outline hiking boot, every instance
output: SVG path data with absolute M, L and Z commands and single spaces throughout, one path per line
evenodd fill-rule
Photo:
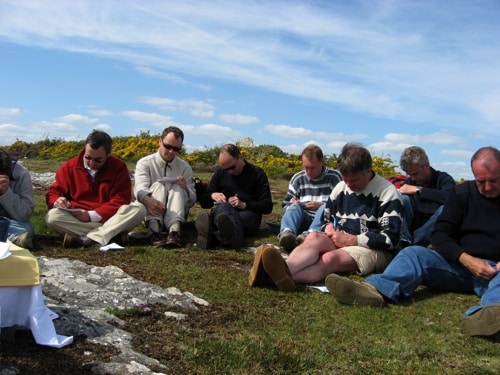
M 212 231 L 210 216 L 209 212 L 205 211 L 201 211 L 198 215 L 195 221 L 195 226 L 197 233 L 197 246 L 202 249 L 209 249 L 211 245 Z
M 302 244 L 309 233 L 308 231 L 304 231 L 304 232 L 297 236 L 296 241 L 296 245 L 298 246 Z
M 282 291 L 290 292 L 296 290 L 296 285 L 291 276 L 288 266 L 279 251 L 272 247 L 265 247 L 262 251 L 262 262 L 263 268 L 265 272 L 278 288 Z
M 72 235 L 67 233 L 64 235 L 63 244 L 63 248 L 75 248 L 88 247 L 92 245 L 97 244 L 95 241 L 85 236 L 81 236 Z
M 289 253 L 295 248 L 296 244 L 296 237 L 291 231 L 287 229 L 280 233 L 278 237 L 279 241 L 279 245 L 288 253 Z
M 175 231 L 170 231 L 172 232 L 169 232 L 166 242 L 166 246 L 170 248 L 177 248 L 181 247 L 181 241 L 180 237 L 179 232 Z
M 228 246 L 237 250 L 243 247 L 243 243 L 242 239 L 238 236 L 235 228 L 232 222 L 228 216 L 224 214 L 219 214 L 217 220 L 217 224 L 221 238 Z
M 329 274 L 325 280 L 325 284 L 329 292 L 340 302 L 344 304 L 366 306 L 383 307 L 387 305 L 383 297 L 372 285 L 355 281 L 345 277 L 340 276 L 336 274 Z
M 10 240 L 13 244 L 19 247 L 31 250 L 33 250 L 33 241 L 31 236 L 29 232 L 25 232 L 12 237 Z
M 500 304 L 490 304 L 472 314 L 462 319 L 462 331 L 466 334 L 472 336 L 491 336 L 500 331 Z
M 262 262 L 262 257 L 263 251 L 267 248 L 272 246 L 260 245 L 257 249 L 255 255 L 253 265 L 250 271 L 248 280 L 251 287 L 258 286 L 262 286 L 266 284 L 266 274 Z

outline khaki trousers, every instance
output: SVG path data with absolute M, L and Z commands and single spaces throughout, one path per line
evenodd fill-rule
M 64 211 L 57 208 L 50 209 L 47 213 L 46 218 L 47 226 L 51 229 L 62 235 L 67 233 L 79 236 L 86 236 L 104 246 L 114 237 L 122 232 L 128 232 L 132 230 L 142 222 L 146 215 L 146 210 L 143 204 L 136 201 L 128 205 L 124 205 L 120 207 L 116 214 L 109 219 L 105 223 L 95 222 L 82 222 L 74 217 L 70 212 Z

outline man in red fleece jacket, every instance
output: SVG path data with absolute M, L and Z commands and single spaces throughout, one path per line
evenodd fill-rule
M 72 158 L 63 164 L 56 173 L 55 181 L 49 188 L 46 194 L 46 202 L 49 210 L 46 216 L 47 226 L 63 236 L 63 247 L 86 247 L 97 244 L 104 245 L 108 244 L 112 239 L 124 245 L 128 242 L 127 233 L 141 223 L 146 213 L 145 207 L 137 202 L 131 203 L 131 181 L 128 169 L 124 162 L 111 154 L 112 140 L 108 134 L 102 131 L 95 130 L 87 136 L 83 149 L 78 156 Z

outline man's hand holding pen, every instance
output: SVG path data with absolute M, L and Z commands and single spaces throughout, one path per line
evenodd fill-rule
M 339 248 L 350 246 L 354 246 L 358 245 L 357 236 L 340 231 L 337 227 L 336 219 L 333 223 L 328 224 L 325 228 L 325 232 L 331 240 L 336 247 Z
M 230 203 L 232 207 L 237 208 L 242 210 L 246 208 L 246 203 L 240 200 L 237 193 L 235 195 L 231 197 L 228 199 L 228 203 Z

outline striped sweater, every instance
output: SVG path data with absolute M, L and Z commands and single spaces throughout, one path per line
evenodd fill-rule
M 375 174 L 363 191 L 353 192 L 344 181 L 340 182 L 333 190 L 326 205 L 323 218 L 323 228 L 329 223 L 333 223 L 338 229 L 350 234 L 357 235 L 358 245 L 376 250 L 395 251 L 400 239 L 403 207 L 399 192 L 389 181 Z
M 292 198 L 298 199 L 302 202 L 319 201 L 326 203 L 333 189 L 342 179 L 340 172 L 334 169 L 323 167 L 323 172 L 318 178 L 314 179 L 309 178 L 304 170 L 294 174 L 289 183 L 287 194 L 286 194 L 282 203 L 282 207 L 286 208 L 289 204 Z M 316 211 L 306 211 L 309 215 L 314 216 Z

